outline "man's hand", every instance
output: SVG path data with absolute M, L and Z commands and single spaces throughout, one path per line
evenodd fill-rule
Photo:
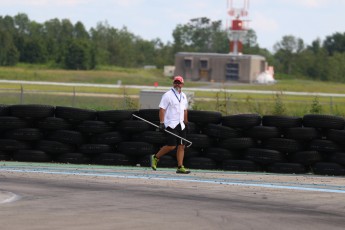
M 186 133 L 189 133 L 189 123 L 188 122 L 184 122 L 185 126 Z
M 164 132 L 165 128 L 165 127 L 164 123 L 160 123 L 159 126 L 159 130 L 160 132 Z

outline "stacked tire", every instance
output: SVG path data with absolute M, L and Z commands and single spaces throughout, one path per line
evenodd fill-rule
M 311 173 L 323 175 L 345 175 L 345 121 L 342 117 L 330 115 L 307 114 L 302 117 L 250 114 L 222 115 L 218 112 L 190 110 L 189 115 L 189 121 L 187 139 L 193 142 L 191 147 L 185 149 L 185 166 L 194 169 L 224 170 L 239 171 L 261 171 L 277 173 L 291 173 L 300 174 Z M 149 166 L 150 155 L 155 153 L 165 144 L 165 136 L 153 126 L 133 116 L 135 114 L 155 124 L 159 123 L 158 109 L 122 110 L 112 110 L 98 111 L 91 109 L 87 109 L 59 106 L 31 104 L 27 105 L 0 105 L 0 161 L 53 162 L 84 164 L 118 165 L 129 166 L 134 165 Z M 162 158 L 158 167 L 176 167 L 176 149 Z

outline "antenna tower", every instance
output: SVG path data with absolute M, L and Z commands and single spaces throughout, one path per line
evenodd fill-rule
M 242 47 L 243 47 L 242 43 L 249 28 L 248 29 L 248 24 L 249 20 L 247 18 L 248 16 L 249 0 L 242 0 L 243 2 L 243 6 L 239 7 L 234 4 L 241 0 L 237 0 L 239 1 L 233 0 L 227 0 L 227 14 L 229 15 L 231 22 L 230 27 L 228 24 L 228 19 L 227 21 L 226 30 L 227 28 L 230 47 L 230 53 L 236 54 L 237 55 L 241 53 L 242 53 Z

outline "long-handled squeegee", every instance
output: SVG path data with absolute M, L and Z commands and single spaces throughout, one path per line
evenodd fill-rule
M 189 147 L 192 145 L 192 142 L 180 136 L 176 135 L 176 134 L 169 131 L 165 129 L 164 130 L 164 131 L 176 137 L 177 137 L 186 142 L 190 144 L 188 145 L 186 146 Z M 138 116 L 134 114 L 131 114 L 135 117 L 147 123 L 152 125 L 153 126 L 157 128 L 159 128 L 159 126 L 149 121 L 145 120 L 145 119 Z

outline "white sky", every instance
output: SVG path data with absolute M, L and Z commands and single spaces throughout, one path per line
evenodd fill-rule
M 173 42 L 172 33 L 178 24 L 187 24 L 191 18 L 206 17 L 213 21 L 222 20 L 224 27 L 230 18 L 227 14 L 227 0 L 0 0 L 0 16 L 7 15 L 14 16 L 19 13 L 26 13 L 31 20 L 41 23 L 54 18 L 63 19 L 70 19 L 73 24 L 80 20 L 88 29 L 96 26 L 98 22 L 103 22 L 107 21 L 110 26 L 119 29 L 126 26 L 130 32 L 148 40 L 159 38 L 164 42 Z M 272 50 L 275 43 L 280 41 L 284 35 L 292 35 L 303 39 L 308 46 L 313 41 L 318 38 L 322 40 L 336 32 L 345 33 L 345 0 L 251 0 L 250 2 L 248 18 L 250 22 L 249 26 L 257 32 L 259 46 Z M 244 0 L 233 0 L 233 6 L 242 7 Z

